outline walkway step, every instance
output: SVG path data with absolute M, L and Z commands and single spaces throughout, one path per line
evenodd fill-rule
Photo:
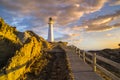
M 86 63 L 84 63 L 82 59 L 79 58 L 77 54 L 75 54 L 75 51 L 71 49 L 67 49 L 66 52 L 66 54 L 68 58 L 70 64 L 70 68 L 71 67 L 74 78 L 74 80 L 103 80 L 101 77 L 94 72 L 93 71 L 91 67 Z

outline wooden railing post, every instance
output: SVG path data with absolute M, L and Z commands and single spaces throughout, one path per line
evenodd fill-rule
M 77 53 L 77 48 L 75 48 L 75 53 Z
M 80 48 L 78 52 L 79 57 L 79 59 L 81 55 L 80 50 Z
M 96 53 L 93 53 L 93 71 L 96 72 Z
M 86 55 L 84 54 L 86 54 L 84 50 L 83 55 L 83 61 L 86 62 Z

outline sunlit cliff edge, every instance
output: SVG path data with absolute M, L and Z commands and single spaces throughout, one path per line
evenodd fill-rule
M 15 80 L 19 78 L 22 74 L 28 72 L 29 70 L 29 66 L 33 63 L 36 58 L 36 57 L 40 56 L 38 57 L 43 57 L 43 53 L 42 55 L 43 50 L 49 49 L 50 47 L 49 43 L 46 41 L 41 37 L 37 36 L 34 32 L 30 31 L 22 32 L 17 31 L 15 27 L 10 26 L 6 23 L 4 21 L 1 17 L 0 19 L 0 80 Z M 44 64 L 42 63 L 44 66 L 45 64 L 44 62 Z
M 65 42 L 58 42 L 50 43 L 48 42 L 44 39 L 36 34 L 32 31 L 19 32 L 16 28 L 16 27 L 11 26 L 6 23 L 1 17 L 0 20 L 0 80 L 31 80 L 36 79 L 45 80 L 46 78 L 49 79 L 51 78 L 53 80 L 54 76 L 53 74 L 55 69 L 60 70 L 62 71 L 58 73 L 62 74 L 60 75 L 54 75 L 63 80 L 63 78 L 68 80 L 68 79 L 72 78 L 70 76 L 70 69 L 68 68 L 68 64 L 64 50 L 62 54 L 53 54 L 50 52 L 48 52 L 56 46 L 56 48 L 62 50 L 61 46 L 65 46 L 68 44 Z M 56 61 L 59 64 L 55 65 Z M 57 57 L 61 57 L 59 58 L 56 60 Z M 51 73 L 51 77 L 50 75 Z M 61 56 L 58 56 L 59 55 Z M 57 67 L 58 66 L 60 67 Z M 52 70 L 54 71 L 51 71 Z

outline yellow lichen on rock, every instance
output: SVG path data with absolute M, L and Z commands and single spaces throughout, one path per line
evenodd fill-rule
M 18 32 L 15 27 L 12 27 L 10 26 L 6 23 L 5 23 L 3 19 L 0 19 L 0 23 L 2 24 L 0 27 L 0 35 L 12 41 L 14 42 L 12 43 L 21 44 L 21 42 L 17 36 L 17 32 Z
M 11 27 L 8 25 L 1 19 L 0 22 L 0 36 L 2 36 L 2 38 L 0 37 L 1 38 L 0 41 L 0 45 L 6 45 L 4 48 L 9 48 L 7 49 L 10 51 L 5 52 L 5 49 L 3 50 L 1 50 L 3 47 L 1 46 L 1 48 L 0 51 L 3 51 L 7 54 L 2 58 L 6 58 L 8 57 L 8 61 L 6 65 L 1 69 L 0 74 L 0 80 L 15 80 L 17 79 L 22 75 L 30 70 L 29 67 L 37 56 L 41 57 L 43 56 L 41 52 L 43 51 L 41 50 L 48 49 L 50 47 L 48 42 L 46 41 L 41 37 L 40 37 L 33 32 L 31 31 L 27 31 L 24 33 L 18 32 L 15 28 Z M 13 50 L 9 47 L 14 47 L 13 48 L 14 51 L 11 51 Z M 8 47 L 6 43 L 6 42 L 6 40 L 8 44 L 9 43 Z M 4 53 L 0 53 L 1 56 Z M 12 55 L 12 56 L 10 55 L 8 54 L 13 54 Z M 2 57 L 2 56 L 0 57 L 1 59 Z M 6 56 L 8 55 L 10 56 Z

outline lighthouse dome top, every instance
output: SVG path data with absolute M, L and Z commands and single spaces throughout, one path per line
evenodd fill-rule
M 49 24 L 53 24 L 54 22 L 51 16 L 49 19 Z

